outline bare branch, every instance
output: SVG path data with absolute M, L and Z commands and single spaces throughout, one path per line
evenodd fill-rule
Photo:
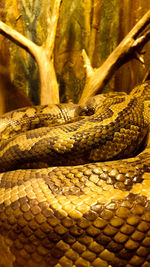
M 100 67 L 96 69 L 93 73 L 86 81 L 85 87 L 84 89 L 81 97 L 79 103 L 84 103 L 90 96 L 94 95 L 102 90 L 102 89 L 106 84 L 110 78 L 111 78 L 115 71 L 117 69 L 122 65 L 129 60 L 131 60 L 131 58 L 136 57 L 136 53 L 134 52 L 141 50 L 146 43 L 150 38 L 150 31 L 148 30 L 140 36 L 139 36 L 145 28 L 149 25 L 150 21 L 150 10 L 149 10 L 127 35 L 117 47 L 110 55 L 107 59 Z
M 44 44 L 41 46 L 36 45 L 35 43 L 28 39 L 27 38 L 4 23 L 0 21 L 0 33 L 2 34 L 15 43 L 24 49 L 32 55 L 35 59 L 38 65 L 40 78 L 40 88 L 41 94 L 40 98 L 41 100 L 41 104 L 48 104 L 59 103 L 59 87 L 57 81 L 54 65 L 53 60 L 53 55 L 52 57 L 55 41 L 55 40 L 57 25 L 59 16 L 59 12 L 61 1 L 62 0 L 56 0 L 54 4 L 51 20 L 49 23 L 48 28 L 48 35 L 46 40 Z
M 54 5 L 51 19 L 48 18 L 48 33 L 46 41 L 44 45 L 43 46 L 47 51 L 50 57 L 52 55 L 54 47 L 56 33 L 57 27 L 59 16 L 59 12 L 61 1 L 62 0 L 55 0 L 55 1 Z
M 37 45 L 28 39 L 24 36 L 1 21 L 0 22 L 0 33 L 1 33 L 9 39 L 24 49 L 28 52 L 33 56 L 36 57 L 36 55 L 38 47 Z
M 145 64 L 144 59 L 144 54 L 143 54 L 136 52 L 135 53 L 135 57 L 138 61 L 144 65 Z
M 82 56 L 84 61 L 84 65 L 86 72 L 86 74 L 87 78 L 91 76 L 93 74 L 94 70 L 91 65 L 90 59 L 89 58 L 85 50 L 83 48 L 82 52 Z

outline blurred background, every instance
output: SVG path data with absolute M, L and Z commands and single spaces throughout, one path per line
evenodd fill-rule
M 77 103 L 81 95 L 85 82 L 85 71 L 81 52 L 84 47 L 91 61 L 93 67 L 99 67 L 118 44 L 127 34 L 138 21 L 150 8 L 150 0 L 82 0 L 62 0 L 54 50 L 54 63 L 60 90 L 60 98 L 61 102 L 72 102 Z M 0 35 L 0 114 L 2 114 L 16 108 L 34 104 L 40 104 L 39 89 L 39 76 L 37 67 L 33 58 L 24 50 L 2 35 Z M 1 20 L 37 44 L 42 45 L 47 35 L 47 19 L 51 17 L 52 9 L 55 0 L 0 0 L 0 20 Z M 150 62 L 150 42 L 144 46 L 144 52 L 145 66 L 135 59 L 127 63 L 118 70 L 104 89 L 104 92 L 111 91 L 124 91 L 129 92 L 134 86 L 143 81 L 145 74 L 149 72 Z

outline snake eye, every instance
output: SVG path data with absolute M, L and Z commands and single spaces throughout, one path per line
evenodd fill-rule
M 81 112 L 81 114 L 79 115 L 84 116 L 89 116 L 94 114 L 94 109 L 92 108 L 90 108 L 85 111 Z

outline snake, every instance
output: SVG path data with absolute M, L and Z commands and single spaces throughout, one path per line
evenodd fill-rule
M 0 116 L 0 248 L 0 267 L 7 267 L 31 267 L 68 267 L 72 266 L 76 267 L 139 266 L 146 267 L 150 266 L 150 138 L 149 134 L 150 116 L 150 80 L 136 86 L 129 94 L 118 92 L 97 95 L 88 99 L 85 104 L 65 104 L 34 106 L 18 109 Z

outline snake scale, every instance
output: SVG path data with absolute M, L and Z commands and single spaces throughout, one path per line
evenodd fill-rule
M 148 81 L 134 88 L 129 95 L 118 93 L 98 95 L 88 100 L 84 105 L 66 104 L 23 108 L 3 115 L 0 119 L 0 203 L 0 267 L 7 267 L 31 267 L 67 267 L 74 266 L 78 267 L 135 266 L 150 267 L 150 141 L 149 134 L 150 90 L 150 82 Z

